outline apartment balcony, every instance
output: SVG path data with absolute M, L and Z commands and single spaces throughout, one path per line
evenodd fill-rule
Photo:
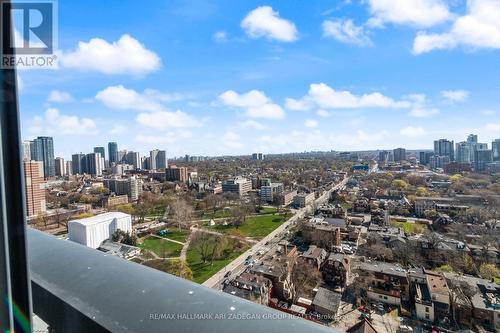
M 213 332 L 336 332 L 330 328 L 274 310 L 222 292 L 207 288 L 189 281 L 68 241 L 58 239 L 52 236 L 28 228 L 27 235 L 28 252 L 32 286 L 33 311 L 56 332 Z

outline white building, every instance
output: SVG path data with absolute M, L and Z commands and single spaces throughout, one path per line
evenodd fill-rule
M 314 201 L 315 197 L 314 191 L 310 193 L 302 193 L 298 194 L 294 197 L 293 202 L 296 207 L 304 207 L 308 205 Z
M 261 186 L 260 193 L 260 195 L 261 201 L 266 202 L 273 202 L 275 195 L 279 195 L 279 194 L 283 193 L 284 189 L 283 183 L 272 183 L 268 186 Z
M 131 233 L 132 231 L 132 223 L 130 215 L 120 212 L 110 212 L 91 217 L 78 220 L 73 220 L 68 222 L 69 239 L 73 241 L 95 249 L 99 247 L 103 241 L 109 239 L 115 231 L 119 229 L 123 231 Z

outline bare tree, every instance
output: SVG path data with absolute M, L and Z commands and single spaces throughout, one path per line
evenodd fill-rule
M 172 202 L 171 207 L 172 208 L 175 221 L 178 225 L 179 231 L 183 227 L 187 229 L 192 221 L 194 211 L 192 206 L 185 201 L 181 199 Z

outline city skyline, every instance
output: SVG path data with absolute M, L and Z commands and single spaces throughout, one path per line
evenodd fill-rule
M 118 9 L 106 3 L 59 4 L 59 70 L 19 70 L 21 116 L 23 137 L 28 139 L 41 135 L 53 136 L 58 143 L 54 155 L 68 157 L 72 153 L 103 145 L 109 141 L 121 142 L 121 148 L 144 153 L 154 146 L 167 150 L 169 157 L 184 155 L 240 155 L 260 151 L 268 153 L 332 150 L 390 149 L 400 145 L 409 149 L 432 149 L 432 138 L 444 137 L 457 142 L 469 133 L 481 133 L 484 142 L 492 142 L 500 131 L 498 116 L 498 45 L 487 32 L 480 41 L 474 41 L 473 35 L 481 25 L 498 30 L 497 25 L 485 11 L 500 14 L 500 5 L 490 0 L 451 3 L 435 0 L 413 2 L 411 10 L 388 5 L 385 1 L 372 0 L 362 3 L 345 1 L 336 5 L 318 2 L 290 4 L 276 1 L 239 3 L 229 2 L 210 3 L 197 0 L 194 4 L 183 1 L 152 3 L 148 6 L 125 4 Z M 93 28 L 86 27 L 84 18 L 93 15 Z M 455 27 L 466 19 L 471 23 L 459 30 Z

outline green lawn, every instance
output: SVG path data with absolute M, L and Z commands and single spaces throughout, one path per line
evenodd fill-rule
M 244 252 L 247 249 L 240 251 L 236 251 L 230 254 L 228 258 L 220 260 L 214 260 L 213 264 L 207 263 L 203 263 L 199 254 L 196 250 L 190 248 L 187 252 L 187 263 L 193 273 L 193 281 L 200 284 L 204 282 L 225 266 L 228 264 Z
M 203 214 L 203 219 L 208 219 L 225 218 L 230 217 L 232 216 L 231 211 L 227 210 L 217 210 L 214 214 L 213 211 L 208 212 Z
M 286 219 L 291 216 L 279 215 L 264 215 L 258 216 L 248 217 L 245 223 L 237 228 L 233 226 L 227 225 L 229 226 L 218 225 L 211 227 L 211 228 L 223 233 L 227 233 L 233 230 L 237 230 L 247 237 L 253 237 L 257 239 L 261 239 L 267 235 L 282 224 Z
M 190 231 L 188 230 L 179 229 L 174 227 L 175 228 L 170 228 L 168 229 L 169 231 L 164 237 L 181 242 L 185 242 L 190 233 Z
M 161 257 L 176 257 L 180 256 L 180 253 L 182 249 L 182 245 L 159 238 L 150 236 L 145 238 L 139 246 L 140 248 L 152 251 Z
M 277 209 L 273 207 L 264 207 L 260 210 L 260 214 L 273 214 L 277 212 Z
M 403 229 L 405 233 L 418 234 L 419 234 L 423 233 L 426 229 L 426 225 L 422 224 L 407 222 L 401 222 L 391 221 L 391 225 L 398 227 Z

